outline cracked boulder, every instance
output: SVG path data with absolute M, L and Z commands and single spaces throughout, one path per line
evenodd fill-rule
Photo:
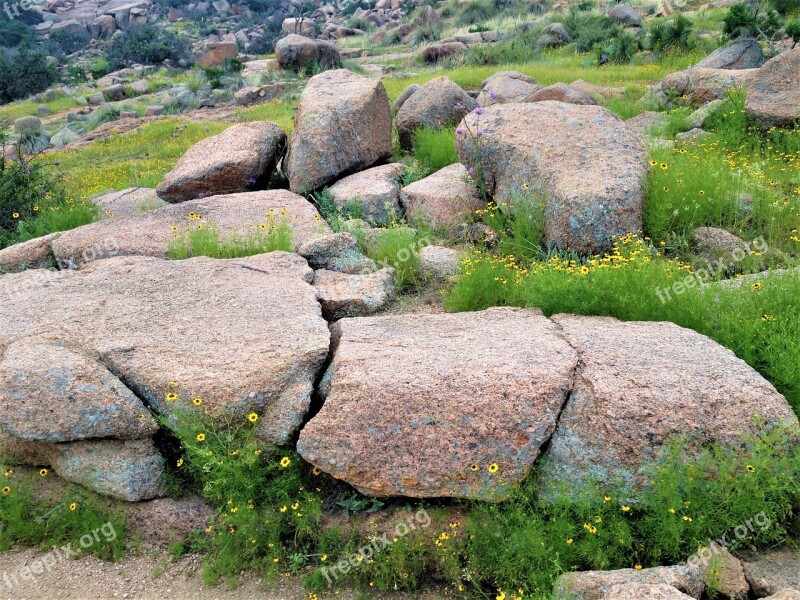
M 205 139 L 192 146 L 182 157 L 157 188 L 157 195 L 166 202 L 177 203 L 212 195 L 229 194 L 266 186 L 285 147 L 286 135 L 277 125 L 266 121 L 234 125 L 217 135 Z
M 385 165 L 377 166 L 341 179 L 329 188 L 332 200 L 340 209 L 357 213 L 363 219 L 372 224 L 384 224 L 400 213 L 399 199 L 400 179 L 406 167 L 401 163 L 392 163 Z
M 130 395 L 120 386 L 119 381 L 152 408 L 173 419 L 177 411 L 196 410 L 191 400 L 201 398 L 203 410 L 212 418 L 242 420 L 251 411 L 261 415 L 262 437 L 281 444 L 292 438 L 307 412 L 316 375 L 327 357 L 330 335 L 312 284 L 313 272 L 301 257 L 279 251 L 242 259 L 218 260 L 202 257 L 175 262 L 145 257 L 119 257 L 95 262 L 81 269 L 53 273 L 36 287 L 25 286 L 26 279 L 37 281 L 35 271 L 4 275 L 0 280 L 19 292 L 8 295 L 0 306 L 0 335 L 6 360 L 12 363 L 3 393 L 11 399 L 30 392 L 33 385 L 41 385 L 41 398 L 28 398 L 28 408 L 7 407 L 2 428 L 34 439 L 73 438 L 138 435 L 129 419 L 135 411 Z M 59 417 L 51 416 L 43 434 L 39 425 L 19 423 L 46 401 L 49 390 L 61 395 L 48 398 Z M 119 424 L 89 416 L 99 414 L 120 416 Z M 86 405 L 81 409 L 71 405 L 70 398 Z M 14 348 L 23 342 L 30 345 L 24 352 Z M 39 364 L 50 359 L 49 369 Z M 81 359 L 89 355 L 98 363 Z
M 373 496 L 450 497 L 502 500 L 507 496 L 511 485 L 524 479 L 552 432 L 571 385 L 578 356 L 562 338 L 556 325 L 535 310 L 496 308 L 481 312 L 454 314 L 410 314 L 344 319 L 331 326 L 335 353 L 320 388 L 326 399 L 321 411 L 302 430 L 297 447 L 303 457 L 326 472 L 355 486 L 363 493 Z
M 545 237 L 548 244 L 585 254 L 599 253 L 610 248 L 613 237 L 641 230 L 648 154 L 642 137 L 629 129 L 624 122 L 606 109 L 598 106 L 581 106 L 549 101 L 521 104 L 504 104 L 491 106 L 482 114 L 470 113 L 461 124 L 462 133 L 456 135 L 456 149 L 463 163 L 477 170 L 476 179 L 481 170 L 487 193 L 499 204 L 512 204 L 522 196 L 545 201 Z
M 158 197 L 155 189 L 141 188 L 130 188 L 120 191 L 110 192 L 91 199 L 101 212 L 101 218 L 106 219 L 134 215 L 166 206 L 166 202 Z
M 743 562 L 745 576 L 756 596 L 761 597 L 779 594 L 783 590 L 793 590 L 800 593 L 800 552 L 787 549 L 781 549 L 764 553 L 754 557 L 750 560 Z
M 51 242 L 52 250 L 62 268 L 76 268 L 84 264 L 111 257 L 132 255 L 165 258 L 176 237 L 183 235 L 191 228 L 201 226 L 214 228 L 223 241 L 232 237 L 246 238 L 250 234 L 259 235 L 261 228 L 286 223 L 292 228 L 292 244 L 295 249 L 305 243 L 331 231 L 312 204 L 303 198 L 286 190 L 271 190 L 210 197 L 166 206 L 155 210 L 110 219 L 90 224 L 65 232 Z
M 6 347 L 0 358 L 0 428 L 24 441 L 64 442 L 93 438 L 137 439 L 152 436 L 159 428 L 145 406 L 119 379 L 93 358 L 73 351 L 63 345 L 22 338 Z
M 478 188 L 472 181 L 466 168 L 461 163 L 456 163 L 440 170 L 403 188 L 400 194 L 400 201 L 410 222 L 425 223 L 433 227 L 455 228 L 466 221 L 471 213 L 484 207 L 484 202 Z
M 736 447 L 744 435 L 760 433 L 784 424 L 797 424 L 797 419 L 786 400 L 774 387 L 731 351 L 702 335 L 671 323 L 639 322 L 622 322 L 612 318 L 560 315 L 552 318 L 560 327 L 565 338 L 579 353 L 580 364 L 570 399 L 563 411 L 549 447 L 543 471 L 543 490 L 546 495 L 563 493 L 574 494 L 593 482 L 613 484 L 618 481 L 631 490 L 642 489 L 649 481 L 643 468 L 656 462 L 662 449 L 672 441 L 685 438 L 691 449 L 715 443 Z

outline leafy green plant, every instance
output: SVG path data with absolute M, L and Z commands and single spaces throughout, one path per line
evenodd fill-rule
M 788 23 L 787 24 L 785 30 L 787 35 L 793 40 L 795 46 L 800 40 L 800 17 L 798 17 Z
M 157 28 L 152 25 L 146 25 L 133 25 L 125 29 L 121 34 L 113 36 L 106 49 L 106 56 L 112 70 L 123 68 L 135 63 L 150 65 L 157 65 L 169 60 L 176 62 L 191 59 L 188 40 L 171 30 Z
M 0 103 L 10 102 L 39 92 L 46 89 L 56 81 L 58 77 L 55 67 L 48 63 L 46 55 L 27 41 L 23 41 L 17 50 L 8 52 L 0 50 Z
M 605 54 L 608 60 L 613 63 L 622 64 L 627 64 L 631 62 L 634 56 L 641 48 L 640 42 L 638 37 L 623 30 L 618 30 L 603 48 L 601 52 Z
M 412 44 L 417 45 L 438 41 L 441 37 L 442 33 L 442 27 L 437 23 L 432 22 L 419 25 L 411 34 L 410 40 Z
M 597 46 L 605 43 L 609 40 L 618 32 L 619 28 L 611 19 L 604 15 L 594 12 L 584 12 L 573 7 L 563 22 L 575 44 L 577 51 L 583 53 L 592 51 Z
M 693 26 L 691 21 L 680 13 L 675 18 L 669 21 L 658 21 L 652 25 L 649 32 L 648 45 L 655 52 L 687 51 L 691 49 L 692 45 L 692 40 L 691 36 Z
M 175 99 L 181 106 L 188 107 L 195 107 L 199 102 L 210 94 L 212 85 L 201 71 L 193 71 L 182 85 L 178 86 L 174 94 Z

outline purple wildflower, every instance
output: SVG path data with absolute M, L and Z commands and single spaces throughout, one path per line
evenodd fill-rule
M 480 107 L 478 107 L 473 111 L 475 114 L 480 115 L 484 114 L 484 109 Z
M 484 131 L 480 129 L 479 128 L 476 132 L 476 135 L 479 137 L 484 135 Z
M 462 134 L 463 132 L 463 128 L 459 127 L 456 129 L 456 133 L 458 134 Z
M 468 170 L 469 175 L 470 174 L 474 174 L 475 173 L 475 169 L 472 167 L 471 166 Z

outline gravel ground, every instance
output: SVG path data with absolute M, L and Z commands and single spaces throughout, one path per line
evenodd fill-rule
M 238 588 L 231 589 L 223 585 L 213 588 L 204 585 L 200 571 L 201 557 L 191 555 L 175 562 L 166 552 L 152 549 L 129 555 L 118 563 L 106 563 L 90 555 L 73 560 L 62 557 L 55 561 L 50 557 L 51 568 L 43 568 L 44 552 L 29 549 L 0 553 L 0 600 L 99 600 L 114 599 L 147 600 L 256 600 L 308 600 L 308 594 L 303 591 L 301 579 L 294 577 L 287 577 L 275 582 L 267 582 L 255 575 L 241 575 Z M 444 596 L 439 590 L 416 595 L 375 593 L 369 597 L 378 600 L 433 600 Z M 355 600 L 356 594 L 350 590 L 342 590 L 330 596 L 343 600 Z M 21 572 L 26 567 L 43 572 L 39 576 L 27 571 L 28 579 L 22 579 Z M 34 567 L 38 560 L 40 567 Z

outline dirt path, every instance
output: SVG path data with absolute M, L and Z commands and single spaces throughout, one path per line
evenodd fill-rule
M 106 563 L 92 556 L 86 556 L 73 560 L 62 558 L 55 559 L 38 550 L 12 551 L 0 554 L 0 600 L 98 600 L 115 599 L 138 600 L 302 600 L 308 600 L 309 594 L 303 590 L 301 580 L 296 577 L 287 577 L 275 582 L 267 582 L 256 575 L 245 574 L 239 578 L 240 585 L 234 590 L 225 586 L 209 587 L 204 584 L 200 572 L 201 556 L 189 556 L 175 562 L 167 552 L 151 549 L 128 556 L 119 563 Z M 433 600 L 444 596 L 440 590 L 417 595 L 376 593 L 369 597 L 378 600 Z M 334 597 L 338 600 L 355 600 L 355 591 L 342 589 Z

